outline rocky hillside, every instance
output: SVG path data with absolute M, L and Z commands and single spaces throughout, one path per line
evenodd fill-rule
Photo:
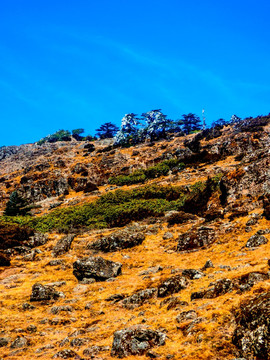
M 90 142 L 61 142 L 41 145 L 31 144 L 15 147 L 4 147 L 0 149 L 0 281 L 0 359 L 58 358 L 91 359 L 101 360 L 117 358 L 211 360 L 229 359 L 270 360 L 270 330 L 269 326 L 270 298 L 270 179 L 269 175 L 270 116 L 244 120 L 233 126 L 217 128 L 186 136 L 171 135 L 168 139 L 126 148 L 115 148 L 110 140 Z M 23 200 L 29 215 L 21 216 L 3 216 L 10 197 L 15 192 Z

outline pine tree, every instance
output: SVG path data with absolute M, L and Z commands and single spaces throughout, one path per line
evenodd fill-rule
M 192 131 L 196 131 L 201 129 L 202 127 L 200 118 L 196 115 L 192 113 L 188 113 L 190 114 L 186 114 L 182 115 L 183 126 L 183 130 L 186 134 L 190 134 Z
M 172 122 L 171 120 L 167 119 L 167 115 L 164 115 L 161 110 L 162 109 L 158 109 L 156 110 L 152 110 L 148 112 L 142 114 L 143 121 L 144 119 L 146 123 L 146 136 L 150 138 L 151 142 L 155 139 L 164 138 L 166 138 L 166 132 L 169 128 Z
M 101 138 L 99 139 L 112 138 L 116 135 L 115 134 L 119 131 L 119 128 L 117 126 L 110 122 L 108 122 L 101 125 L 98 129 L 94 130 L 98 133 L 95 134 Z
M 30 208 L 26 207 L 26 202 L 23 198 L 18 195 L 17 191 L 13 191 L 10 196 L 8 203 L 7 201 L 5 212 L 4 210 L 4 215 L 9 216 L 26 215 Z

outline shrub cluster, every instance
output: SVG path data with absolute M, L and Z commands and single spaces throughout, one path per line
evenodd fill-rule
M 114 177 L 109 177 L 109 183 L 114 184 L 119 186 L 128 185 L 139 183 L 142 183 L 149 179 L 157 178 L 158 177 L 167 175 L 171 169 L 175 169 L 178 171 L 182 170 L 185 166 L 183 163 L 176 159 L 169 159 L 171 160 L 166 160 L 159 163 L 146 169 L 140 169 L 135 171 L 129 175 L 121 175 Z
M 126 191 L 120 189 L 106 194 L 102 196 L 95 202 L 79 206 L 73 206 L 62 209 L 57 209 L 46 215 L 39 217 L 22 216 L 12 217 L 4 217 L 0 218 L 0 223 L 16 223 L 22 225 L 26 225 L 38 231 L 45 232 L 55 230 L 59 232 L 66 232 L 77 231 L 84 228 L 102 228 L 123 226 L 134 220 L 141 220 L 148 217 L 156 217 L 164 215 L 165 211 L 176 210 L 182 210 L 197 214 L 201 214 L 206 203 L 213 192 L 218 190 L 219 178 L 209 179 L 205 182 L 200 182 L 190 187 L 172 186 L 159 186 L 155 185 L 142 187 Z

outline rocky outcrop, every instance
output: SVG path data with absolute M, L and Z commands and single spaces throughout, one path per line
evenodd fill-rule
M 75 191 L 78 192 L 82 191 L 85 193 L 87 193 L 98 190 L 98 188 L 96 184 L 90 181 L 88 177 L 69 177 L 68 179 L 68 183 L 71 188 Z
M 38 181 L 34 183 L 21 186 L 18 190 L 18 194 L 30 204 L 36 202 L 46 199 L 46 198 L 58 196 L 63 194 L 66 195 L 69 193 L 69 185 L 67 179 L 63 177 L 56 179 L 47 179 Z
M 100 257 L 95 257 L 92 256 L 78 260 L 73 263 L 73 273 L 76 278 L 80 281 L 84 279 L 94 279 L 97 281 L 104 281 L 110 278 L 116 277 L 120 275 L 121 273 L 122 264 L 107 260 Z
M 165 344 L 166 335 L 162 332 L 153 330 L 142 326 L 136 326 L 128 328 L 114 332 L 113 346 L 112 344 L 111 356 L 115 357 L 122 358 L 132 355 L 137 356 L 145 354 L 150 349 L 155 346 L 160 346 Z
M 62 237 L 57 243 L 54 247 L 52 251 L 52 255 L 55 257 L 62 255 L 70 250 L 71 245 L 73 240 L 74 240 L 75 236 L 74 234 L 69 234 L 69 235 Z
M 208 227 L 203 226 L 201 227 L 192 229 L 186 233 L 180 235 L 178 239 L 177 251 L 183 251 L 196 249 L 207 246 L 215 241 L 216 237 L 214 228 Z
M 132 232 L 125 230 L 121 230 L 123 231 L 118 231 L 111 234 L 107 236 L 105 236 L 95 241 L 87 246 L 88 249 L 105 252 L 113 252 L 122 249 L 130 248 L 141 244 L 145 238 L 145 235 L 142 233 Z
M 187 213 L 183 211 L 177 211 L 173 210 L 166 213 L 164 218 L 168 223 L 168 225 L 172 226 L 175 224 L 181 224 L 189 221 L 190 220 L 194 220 L 198 218 L 195 215 Z
M 177 275 L 163 281 L 158 287 L 158 291 L 157 296 L 160 297 L 164 297 L 180 291 L 184 289 L 188 286 L 188 283 L 187 278 L 181 275 Z
M 37 301 L 42 301 L 55 300 L 59 298 L 60 297 L 64 297 L 64 294 L 61 292 L 56 291 L 53 286 L 43 285 L 39 283 L 35 283 L 32 288 L 32 292 L 30 297 L 30 301 L 32 302 Z
M 232 280 L 228 279 L 222 279 L 213 283 L 211 287 L 205 290 L 194 292 L 191 295 L 191 300 L 199 299 L 202 298 L 206 298 L 211 299 L 225 294 L 230 291 L 234 290 L 234 286 Z
M 270 293 L 269 291 L 242 302 L 239 307 L 235 312 L 235 318 L 237 326 L 234 332 L 232 340 L 233 344 L 238 348 L 242 356 L 248 359 L 265 360 L 270 360 L 270 327 L 269 323 L 270 313 Z
M 16 246 L 20 246 L 30 239 L 30 236 L 34 235 L 34 231 L 30 228 L 24 226 L 14 225 L 16 224 L 12 225 L 0 225 L 0 249 L 4 249 L 3 250 L 12 248 Z

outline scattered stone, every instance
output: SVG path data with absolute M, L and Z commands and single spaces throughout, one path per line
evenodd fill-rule
M 195 229 L 192 229 L 186 233 L 183 234 L 179 236 L 178 240 L 177 251 L 181 251 L 197 249 L 203 247 L 207 246 L 212 243 L 213 243 L 216 238 L 215 231 L 213 228 L 203 226 Z
M 113 233 L 107 236 L 101 238 L 97 240 L 92 243 L 88 244 L 87 248 L 91 250 L 106 252 L 112 252 L 117 251 L 121 249 L 125 249 L 133 247 L 141 244 L 145 238 L 144 234 L 140 232 L 136 233 L 125 230 L 121 230 Z
M 53 357 L 54 358 L 58 358 L 67 359 L 72 358 L 77 359 L 81 359 L 81 358 L 77 353 L 72 350 L 68 349 L 63 349 L 65 350 L 62 350 L 56 353 Z
M 165 215 L 165 221 L 167 221 L 169 226 L 171 226 L 175 224 L 181 224 L 186 222 L 190 220 L 194 220 L 198 217 L 192 214 L 181 211 L 172 210 L 172 211 L 167 212 Z
M 70 341 L 70 345 L 73 347 L 80 347 L 87 344 L 87 343 L 91 341 L 91 339 L 89 338 L 75 338 Z
M 93 357 L 101 352 L 109 351 L 110 349 L 110 347 L 108 346 L 102 346 L 94 345 L 90 347 L 83 350 L 83 355 L 89 357 L 96 359 Z
M 75 236 L 74 234 L 69 234 L 69 235 L 62 237 L 57 243 L 53 249 L 52 254 L 55 257 L 62 255 L 69 251 L 73 240 L 74 240 Z
M 26 311 L 27 310 L 34 310 L 36 307 L 31 304 L 30 304 L 26 302 L 27 303 L 23 303 L 22 306 L 22 310 Z
M 167 310 L 175 309 L 176 308 L 186 306 L 188 305 L 188 302 L 184 301 L 183 301 L 178 297 L 171 297 L 164 300 L 160 303 L 160 306 L 164 306 L 167 305 Z
M 154 297 L 157 293 L 157 289 L 155 288 L 150 288 L 148 289 L 142 290 L 137 292 L 121 301 L 121 304 L 125 307 L 129 309 L 132 309 L 136 307 L 140 306 L 148 300 Z
M 148 328 L 141 326 L 136 325 L 132 327 L 121 330 L 114 333 L 113 346 L 112 344 L 111 356 L 122 358 L 127 356 L 134 355 L 143 355 L 153 347 L 156 346 L 160 346 L 165 344 L 166 335 L 159 331 L 152 330 Z
M 36 247 L 41 246 L 47 243 L 48 239 L 48 234 L 36 233 L 32 236 L 31 236 L 27 242 L 27 246 L 31 247 L 32 248 Z
M 32 293 L 30 297 L 30 301 L 38 301 L 55 300 L 59 298 L 60 297 L 64 297 L 64 294 L 61 292 L 55 291 L 55 289 L 51 286 L 43 285 L 39 283 L 37 283 L 33 285 L 32 289 Z
M 180 291 L 184 289 L 188 286 L 188 282 L 186 278 L 185 277 L 180 275 L 176 275 L 176 276 L 169 278 L 164 281 L 159 285 L 158 290 L 157 296 L 160 297 L 164 297 Z
M 165 232 L 163 236 L 163 240 L 166 240 L 174 238 L 174 235 L 170 232 Z
M 29 340 L 24 337 L 18 336 L 17 337 L 12 343 L 11 342 L 10 348 L 14 349 L 19 348 L 25 347 L 29 345 Z
M 180 313 L 176 318 L 177 322 L 180 323 L 196 319 L 198 316 L 196 311 L 194 310 L 188 310 L 190 311 L 185 311 Z
M 199 279 L 205 276 L 205 275 L 202 271 L 194 269 L 185 269 L 184 271 L 183 269 L 182 275 L 189 278 L 190 279 Z
M 100 257 L 95 257 L 92 256 L 78 260 L 73 263 L 73 273 L 76 278 L 80 281 L 86 278 L 93 278 L 97 281 L 104 281 L 110 278 L 119 276 L 122 272 L 121 270 L 122 264 L 107 260 Z
M 9 339 L 4 337 L 0 337 L 0 348 L 8 345 L 9 341 Z
M 34 325 L 32 324 L 27 327 L 27 331 L 30 333 L 33 333 L 37 331 L 37 327 Z
M 53 326 L 62 325 L 67 325 L 71 323 L 71 319 L 61 318 L 52 318 L 54 319 L 50 319 L 49 322 L 50 325 L 55 325 Z
M 63 264 L 63 260 L 59 259 L 57 259 L 49 261 L 50 262 L 46 265 L 52 266 L 56 266 L 61 265 Z
M 253 247 L 257 247 L 264 244 L 268 243 L 268 239 L 266 237 L 262 235 L 258 235 L 258 233 L 256 233 L 256 234 L 250 237 L 247 242 L 245 246 L 250 248 Z
M 158 273 L 158 272 L 163 270 L 163 267 L 159 265 L 154 267 L 149 267 L 148 269 L 143 271 L 139 273 L 140 276 L 152 274 Z
M 52 307 L 50 311 L 51 313 L 56 315 L 57 314 L 60 312 L 70 312 L 74 311 L 74 308 L 72 306 L 68 305 L 64 305 L 62 306 L 56 306 Z
M 269 327 L 270 309 L 270 292 L 268 291 L 242 302 L 240 306 L 234 313 L 237 326 L 232 337 L 232 343 L 240 350 L 240 354 L 248 359 L 255 357 L 257 359 L 263 359 L 268 360 L 270 357 L 270 331 Z
M 205 290 L 194 292 L 191 295 L 191 300 L 199 299 L 204 298 L 211 299 L 225 294 L 228 292 L 233 290 L 234 286 L 233 287 L 233 282 L 229 279 L 224 278 L 226 279 L 217 280 L 214 284 L 213 282 L 211 287 Z
M 105 301 L 109 301 L 113 303 L 116 303 L 124 299 L 126 295 L 122 294 L 114 294 L 105 299 Z
M 201 270 L 204 271 L 209 268 L 214 268 L 214 266 L 211 260 L 209 260 L 211 259 L 207 260 L 205 264 L 202 268 Z

